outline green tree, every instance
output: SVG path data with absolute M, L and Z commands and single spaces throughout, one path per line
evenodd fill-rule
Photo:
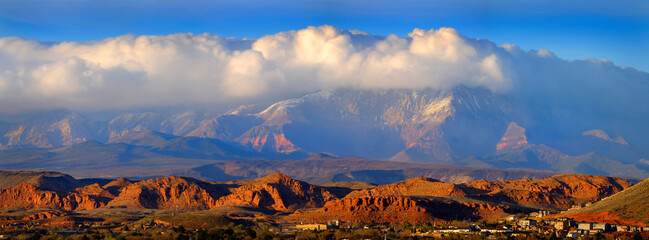
M 402 229 L 407 230 L 411 229 L 412 228 L 412 224 L 407 221 L 405 221 L 404 223 L 403 221 L 402 228 Z

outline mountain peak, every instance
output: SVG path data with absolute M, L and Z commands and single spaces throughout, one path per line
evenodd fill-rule
M 279 173 L 273 173 L 259 179 L 256 180 L 258 181 L 267 183 L 284 182 L 295 181 L 295 180 L 286 175 Z
M 168 141 L 172 139 L 177 138 L 175 136 L 151 130 L 144 130 L 140 131 L 126 131 L 120 136 L 111 140 L 107 143 L 122 143 L 134 145 L 139 146 L 160 146 L 164 144 Z
M 601 139 L 605 141 L 616 143 L 624 145 L 628 145 L 628 143 L 623 137 L 619 136 L 615 138 L 611 138 L 609 134 L 608 135 L 605 131 L 598 129 L 594 129 L 592 130 L 586 131 L 581 134 L 584 136 L 593 136 L 593 137 Z
M 439 197 L 462 196 L 466 196 L 465 192 L 452 183 L 446 183 L 435 179 L 424 177 L 417 177 L 390 184 L 381 185 L 369 190 L 362 190 L 353 192 L 347 195 L 347 197 L 381 196 L 428 196 Z
M 299 208 L 310 207 L 320 207 L 329 200 L 336 199 L 335 195 L 323 188 L 304 182 L 295 180 L 281 173 L 274 173 L 267 176 L 252 181 L 245 185 L 233 190 L 232 194 L 217 200 L 217 205 L 235 205 L 244 206 L 263 207 L 280 211 L 294 210 Z
M 268 122 L 277 125 L 281 125 L 286 123 L 290 123 L 289 115 L 288 109 L 295 107 L 300 103 L 304 102 L 304 99 L 300 98 L 298 99 L 291 99 L 278 102 L 272 105 L 266 109 L 256 115 L 261 118 L 262 118 Z
M 504 152 L 522 148 L 528 145 L 527 138 L 525 134 L 525 129 L 514 122 L 511 122 L 502 137 L 499 143 L 497 144 L 496 149 L 499 152 Z

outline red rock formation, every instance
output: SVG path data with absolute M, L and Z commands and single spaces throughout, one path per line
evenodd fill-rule
M 560 208 L 566 208 L 570 200 L 575 200 L 583 202 L 590 201 L 596 201 L 602 198 L 621 191 L 633 185 L 625 180 L 612 177 L 570 174 L 554 175 L 548 178 L 499 181 L 485 181 L 483 180 L 466 183 L 462 185 L 465 191 L 473 195 L 484 195 L 493 197 L 500 200 L 509 201 L 528 206 L 550 206 Z
M 508 206 L 493 204 L 484 202 L 470 201 L 459 202 L 451 200 L 447 200 L 436 198 L 427 198 L 400 196 L 366 196 L 364 197 L 348 197 L 327 202 L 324 207 L 318 210 L 309 212 L 297 213 L 289 216 L 289 220 L 298 221 L 309 221 L 322 222 L 333 219 L 337 219 L 349 222 L 363 222 L 367 223 L 371 222 L 384 223 L 401 223 L 405 221 L 416 223 L 431 222 L 435 221 L 442 222 L 468 218 L 476 220 L 479 218 L 491 218 L 494 213 L 510 212 L 512 208 Z
M 325 188 L 292 179 L 284 175 L 276 173 L 259 179 L 220 184 L 183 177 L 165 177 L 133 183 L 125 179 L 119 179 L 103 186 L 93 184 L 71 190 L 53 191 L 23 182 L 16 186 L 0 190 L 0 207 L 43 208 L 71 211 L 101 208 L 107 206 L 124 206 L 132 208 L 144 208 L 189 211 L 204 210 L 222 206 L 245 206 L 279 211 L 296 212 L 289 217 L 308 221 L 338 219 L 354 222 L 425 222 L 441 220 L 490 218 L 509 213 L 522 212 L 521 206 L 536 208 L 566 208 L 569 201 L 594 201 L 632 186 L 629 182 L 618 178 L 568 174 L 533 180 L 497 181 L 476 181 L 458 185 L 421 177 L 352 192 L 341 199 Z M 28 216 L 29 219 L 42 219 L 52 217 L 45 213 L 41 215 Z M 321 208 L 316 210 L 297 210 L 306 208 Z
M 47 219 L 55 217 L 63 216 L 67 215 L 66 213 L 55 211 L 47 211 L 45 212 L 35 213 L 22 218 L 22 220 L 26 221 L 33 220 L 40 220 Z
M 217 200 L 217 205 L 225 205 L 248 206 L 271 209 L 279 211 L 286 211 L 295 210 L 299 208 L 310 208 L 323 206 L 325 202 L 336 198 L 333 194 L 324 188 L 292 179 L 279 173 L 275 173 L 253 181 L 245 185 L 233 190 L 232 194 Z
M 102 189 L 96 184 L 77 189 L 68 193 L 63 193 L 39 189 L 38 187 L 25 183 L 14 187 L 0 190 L 0 207 L 21 207 L 29 209 L 36 208 L 46 208 L 59 209 L 68 211 L 99 208 L 106 205 L 107 202 L 115 196 Z
M 116 196 L 117 196 L 121 193 L 122 189 L 128 186 L 133 184 L 133 182 L 127 179 L 123 178 L 120 178 L 107 184 L 102 187 L 112 194 Z
M 376 196 L 422 196 L 445 197 L 467 196 L 467 195 L 463 190 L 452 183 L 446 183 L 434 179 L 421 177 L 418 177 L 390 184 L 378 186 L 369 190 L 363 190 L 351 192 L 347 197 Z
M 214 207 L 217 198 L 226 194 L 225 189 L 220 189 L 216 186 L 210 183 L 186 177 L 181 177 L 174 176 L 152 179 L 129 185 L 122 189 L 121 194 L 107 205 L 112 206 L 124 206 L 132 208 L 141 208 L 162 209 L 179 210 L 183 211 L 204 210 Z
M 364 222 L 368 223 L 372 221 L 380 223 L 386 222 L 393 223 L 397 223 L 406 221 L 413 222 L 431 222 L 437 220 L 429 211 L 433 204 L 432 200 L 422 199 L 415 199 L 407 197 L 396 196 L 376 197 L 371 197 L 356 197 L 333 200 L 326 203 L 323 208 L 314 213 L 311 213 L 313 218 L 321 221 L 329 219 L 337 219 L 349 222 Z

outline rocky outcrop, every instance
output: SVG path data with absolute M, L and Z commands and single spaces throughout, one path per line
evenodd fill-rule
M 563 174 L 547 178 L 500 181 L 484 181 L 484 180 L 469 182 L 462 185 L 466 192 L 470 193 L 474 196 L 479 195 L 489 196 L 496 200 L 507 201 L 528 206 L 550 206 L 558 208 L 567 208 L 570 201 L 580 202 L 595 201 L 623 190 L 630 187 L 632 184 L 625 180 L 613 177 L 569 174 Z
M 127 179 L 123 178 L 120 178 L 107 184 L 103 186 L 104 189 L 114 195 L 117 196 L 121 193 L 124 188 L 133 184 L 133 182 Z
M 74 189 L 82 185 L 79 181 L 68 175 L 56 172 L 42 171 L 22 171 L 0 170 L 0 189 L 12 187 L 16 186 L 22 183 L 27 183 L 42 189 L 57 191 L 66 191 Z
M 324 207 L 314 214 L 315 219 L 338 219 L 349 222 L 396 222 L 402 222 L 406 221 L 415 222 L 431 222 L 437 220 L 429 211 L 434 205 L 431 200 L 423 199 L 415 199 L 407 197 L 396 196 L 376 197 L 367 197 L 354 197 L 335 200 L 327 202 Z
M 217 201 L 217 205 L 251 206 L 261 208 L 271 209 L 279 211 L 293 211 L 300 208 L 310 208 L 321 207 L 328 201 L 336 199 L 335 195 L 324 188 L 292 179 L 283 174 L 275 173 L 253 181 L 245 185 L 233 190 L 231 194 L 222 198 Z
M 353 222 L 384 222 L 397 223 L 405 221 L 416 222 L 449 221 L 456 219 L 493 219 L 508 214 L 531 211 L 535 209 L 566 209 L 570 201 L 581 202 L 594 201 L 632 186 L 628 181 L 612 177 L 579 175 L 561 175 L 534 180 L 476 181 L 460 184 L 446 183 L 431 178 L 419 177 L 367 189 L 339 191 L 342 187 L 336 186 L 322 187 L 296 180 L 282 174 L 275 173 L 258 179 L 219 183 L 199 180 L 187 177 L 165 177 L 135 182 L 125 179 L 119 179 L 102 186 L 96 183 L 70 190 L 56 191 L 40 187 L 39 182 L 26 182 L 0 190 L 0 208 L 51 209 L 55 212 L 75 211 L 102 208 L 132 208 L 163 209 L 177 211 L 197 211 L 217 208 L 244 207 L 255 208 L 262 212 L 275 211 L 290 213 L 287 220 L 304 221 L 322 221 L 337 219 Z M 49 218 L 60 215 L 45 213 L 26 217 L 33 220 Z
M 239 143 L 244 146 L 249 147 L 258 151 L 263 152 L 274 152 L 288 154 L 295 152 L 300 150 L 299 147 L 295 146 L 291 141 L 287 139 L 284 133 L 281 129 L 273 127 L 265 126 L 258 126 L 251 129 L 235 140 Z
M 508 212 L 512 212 L 512 207 L 482 202 L 471 201 L 459 202 L 447 199 L 415 197 L 411 196 L 365 196 L 363 197 L 348 197 L 327 202 L 324 207 L 316 211 L 300 213 L 294 214 L 292 217 L 297 220 L 302 219 L 314 219 L 318 221 L 324 221 L 328 219 L 338 219 L 350 222 L 354 222 L 401 223 L 407 221 L 412 223 L 437 222 L 451 221 L 460 217 L 463 219 L 477 219 L 488 217 L 494 212 L 499 213 Z
M 353 222 L 382 221 L 394 223 L 405 221 L 422 222 L 438 220 L 452 220 L 459 217 L 465 219 L 491 219 L 500 218 L 508 214 L 522 212 L 529 212 L 535 209 L 566 209 L 571 201 L 582 202 L 595 200 L 629 187 L 630 183 L 622 179 L 598 176 L 576 175 L 559 175 L 552 177 L 534 180 L 492 181 L 476 181 L 458 185 L 450 183 L 446 183 L 430 178 L 419 177 L 399 182 L 351 192 L 344 198 L 327 202 L 321 210 L 310 212 L 300 213 L 293 216 L 296 220 L 305 219 L 342 219 Z
M 109 200 L 113 198 L 114 196 L 101 188 L 98 184 L 91 185 L 68 192 L 58 192 L 41 189 L 26 182 L 14 187 L 0 190 L 0 207 L 19 207 L 28 209 L 39 208 L 44 208 L 59 209 L 69 211 L 78 210 L 93 209 L 105 206 Z
M 216 205 L 216 199 L 228 193 L 226 189 L 214 184 L 197 180 L 192 178 L 172 176 L 147 180 L 126 186 L 121 191 L 118 197 L 109 202 L 107 206 L 123 206 L 133 208 L 167 209 L 171 210 L 190 211 L 210 209 Z
M 62 212 L 56 211 L 44 211 L 46 212 L 42 212 L 31 214 L 22 218 L 22 220 L 26 221 L 33 220 L 40 220 L 47 219 L 55 217 L 66 216 L 67 214 Z
M 499 152 L 505 152 L 523 148 L 528 144 L 527 138 L 525 134 L 525 129 L 514 122 L 511 122 L 508 127 L 501 139 L 496 146 L 496 150 Z
M 376 196 L 419 196 L 442 197 L 449 197 L 466 196 L 466 194 L 463 190 L 452 183 L 446 183 L 434 179 L 422 177 L 418 177 L 391 184 L 378 186 L 369 190 L 361 190 L 350 193 L 347 197 Z

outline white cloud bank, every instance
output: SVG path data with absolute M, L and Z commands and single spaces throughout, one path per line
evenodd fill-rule
M 342 87 L 369 88 L 449 88 L 457 85 L 482 86 L 497 91 L 507 90 L 511 82 L 511 76 L 493 47 L 459 35 L 456 30 L 449 28 L 428 31 L 416 29 L 406 37 L 373 37 L 359 31 L 342 31 L 330 25 L 268 35 L 256 40 L 229 39 L 214 35 L 177 34 L 162 36 L 141 36 L 127 35 L 90 42 L 65 42 L 49 45 L 14 37 L 0 38 L 0 107 L 30 109 L 62 107 L 83 110 L 190 104 L 215 104 L 226 101 Z
M 505 92 L 513 86 L 516 73 L 513 61 L 522 55 L 555 58 L 550 51 L 544 50 L 532 53 L 521 52 L 515 45 L 497 46 L 491 42 L 463 37 L 456 30 L 449 28 L 430 30 L 415 29 L 405 37 L 390 35 L 386 37 L 372 36 L 360 31 L 344 31 L 332 26 L 322 26 L 268 35 L 256 40 L 226 38 L 208 34 L 177 34 L 162 36 L 140 36 L 128 35 L 89 42 L 65 42 L 49 45 L 14 37 L 0 38 L 0 112 L 7 111 L 61 108 L 88 110 L 124 109 L 134 107 L 205 104 L 216 104 L 263 97 L 274 97 L 322 89 L 349 87 L 370 89 L 405 88 L 450 88 L 458 85 L 481 86 L 496 92 Z

